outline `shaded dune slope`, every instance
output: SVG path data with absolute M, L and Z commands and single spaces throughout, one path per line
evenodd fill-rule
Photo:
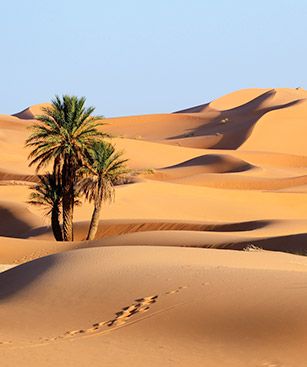
M 26 205 L 22 204 L 15 204 L 9 201 L 0 201 L 0 218 L 1 222 L 0 229 L 0 236 L 3 236 L 21 238 L 29 231 L 36 227 L 42 226 L 42 220 L 38 217 L 29 211 Z

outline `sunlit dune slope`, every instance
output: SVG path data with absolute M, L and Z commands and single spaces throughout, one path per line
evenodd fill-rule
M 271 152 L 275 152 L 300 155 L 307 155 L 307 151 L 305 137 L 305 133 L 307 129 L 307 102 L 305 101 L 287 109 L 273 111 L 262 117 L 255 127 L 252 134 L 239 149 L 245 150 Z
M 272 98 L 265 98 L 262 102 L 261 107 L 270 107 L 282 104 L 289 103 L 293 101 L 307 98 L 307 91 L 301 88 L 280 88 L 272 89 L 252 88 L 247 89 L 242 89 L 225 95 L 212 101 L 209 105 L 210 108 L 215 109 L 221 111 L 225 111 L 244 107 L 244 108 L 252 106 L 257 100 L 258 102 L 258 97 L 268 94 Z

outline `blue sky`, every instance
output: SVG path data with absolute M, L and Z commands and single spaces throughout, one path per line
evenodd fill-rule
M 87 96 L 88 104 L 96 106 L 97 113 L 107 116 L 114 116 L 161 112 L 168 112 L 207 102 L 219 96 L 237 89 L 253 87 L 307 87 L 307 0 L 293 1 L 199 0 L 182 1 L 178 0 L 132 1 L 116 0 L 111 1 L 95 0 L 80 1 L 76 0 L 11 0 L 0 2 L 0 66 L 1 84 L 0 113 L 14 113 L 30 105 L 50 100 L 54 95 L 66 93 Z

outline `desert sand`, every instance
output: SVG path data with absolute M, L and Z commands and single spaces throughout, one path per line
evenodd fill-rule
M 95 241 L 84 241 L 92 207 L 87 203 L 75 209 L 75 243 L 58 243 L 54 241 L 48 219 L 41 210 L 28 204 L 29 188 L 36 180 L 34 168 L 28 166 L 27 156 L 29 151 L 23 146 L 34 118 L 45 104 L 33 106 L 11 116 L 0 115 L 0 346 L 1 366 L 191 366 L 306 367 L 307 317 L 306 255 L 307 227 L 307 91 L 300 89 L 246 89 L 237 91 L 206 104 L 167 114 L 106 118 L 103 130 L 112 135 L 117 148 L 123 150 L 131 168 L 139 173 L 132 183 L 116 186 L 116 203 L 104 206 L 98 232 Z

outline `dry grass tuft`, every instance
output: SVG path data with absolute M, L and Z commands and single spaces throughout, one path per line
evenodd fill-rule
M 260 251 L 264 251 L 264 249 L 260 247 L 256 246 L 252 244 L 251 244 L 247 246 L 242 250 L 245 251 L 251 252 Z

